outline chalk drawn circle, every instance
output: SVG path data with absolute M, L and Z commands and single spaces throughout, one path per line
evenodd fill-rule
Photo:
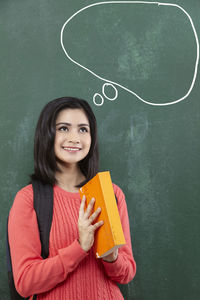
M 93 97 L 93 101 L 96 106 L 102 106 L 104 102 L 104 99 L 102 95 L 98 93 L 95 93 Z M 101 102 L 99 103 L 96 102 L 96 97 L 99 97 L 101 100 Z
M 102 92 L 105 98 L 111 101 L 117 100 L 116 99 L 118 96 L 118 91 L 114 85 L 110 83 L 104 83 L 102 87 Z M 108 97 L 105 92 L 105 87 L 108 87 L 106 86 L 110 86 L 114 89 L 115 93 L 114 97 Z
M 187 98 L 190 94 L 194 86 L 197 76 L 198 67 L 199 61 L 199 42 L 195 26 L 191 17 L 187 11 L 180 6 L 174 3 L 170 3 L 142 1 L 122 1 L 116 0 L 118 1 L 109 1 L 94 3 L 84 7 L 77 11 L 69 18 L 67 20 L 63 25 L 60 34 L 60 42 L 63 50 L 67 58 L 72 62 L 96 77 L 97 78 L 105 82 L 109 82 L 123 89 L 133 95 L 141 101 L 147 104 L 155 106 L 163 106 L 172 105 L 180 102 Z M 150 101 L 144 99 L 135 92 L 118 83 L 105 78 L 97 74 L 96 73 L 72 58 L 68 53 L 64 45 L 63 38 L 63 34 L 65 27 L 67 27 L 68 23 L 79 14 L 83 11 L 95 6 L 104 5 L 109 5 L 111 4 L 140 4 L 155 5 L 159 7 L 166 7 L 168 6 L 177 8 L 181 10 L 185 15 L 187 17 L 192 28 L 196 43 L 196 57 L 193 76 L 190 87 L 185 95 L 178 99 L 174 99 L 166 101 L 166 99 L 164 103 L 157 103 Z M 94 104 L 95 102 L 96 93 L 93 97 Z M 103 99 L 101 104 L 96 106 L 101 106 L 104 101 Z M 98 94 L 98 95 L 102 100 L 102 96 Z M 104 97 L 108 99 L 107 96 Z

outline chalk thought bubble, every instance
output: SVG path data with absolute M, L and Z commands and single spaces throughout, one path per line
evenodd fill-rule
M 176 4 L 170 3 L 150 2 L 146 1 L 109 1 L 103 2 L 94 3 L 90 5 L 84 7 L 76 12 L 69 18 L 67 20 L 62 27 L 60 35 L 60 40 L 62 48 L 67 58 L 72 62 L 81 68 L 85 70 L 97 78 L 104 82 L 102 86 L 102 94 L 96 92 L 93 97 L 93 101 L 95 105 L 100 106 L 104 104 L 104 98 L 108 100 L 113 101 L 117 99 L 118 95 L 118 91 L 117 87 L 118 87 L 128 92 L 136 97 L 141 101 L 147 104 L 155 106 L 165 106 L 175 104 L 182 101 L 187 98 L 190 94 L 194 86 L 196 80 L 198 68 L 199 58 L 199 43 L 198 38 L 194 24 L 191 17 L 188 12 L 180 6 Z M 90 68 L 82 64 L 70 56 L 67 48 L 64 44 L 64 40 L 63 36 L 64 32 L 69 25 L 72 20 L 84 11 L 89 10 L 93 7 L 98 6 L 103 6 L 109 5 L 117 5 L 121 4 L 126 5 L 148 5 L 160 7 L 169 7 L 178 8 L 188 20 L 195 38 L 196 51 L 196 55 L 193 72 L 193 75 L 191 79 L 191 83 L 185 94 L 177 99 L 167 100 L 157 103 L 142 98 L 139 94 L 123 85 L 122 84 L 106 78 L 98 74 Z M 112 97 L 108 94 L 107 90 L 111 90 L 111 88 L 113 93 Z M 69 42 L 65 44 L 69 46 Z

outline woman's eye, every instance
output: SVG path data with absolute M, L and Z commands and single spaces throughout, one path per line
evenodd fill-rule
M 63 126 L 59 128 L 59 131 L 68 131 L 68 128 L 65 126 Z
M 81 127 L 80 130 L 80 132 L 88 132 L 88 129 L 85 127 Z

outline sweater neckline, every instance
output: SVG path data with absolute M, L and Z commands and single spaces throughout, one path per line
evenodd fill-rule
M 61 193 L 66 196 L 66 195 L 72 198 L 79 198 L 80 200 L 80 196 L 79 192 L 70 192 L 65 190 L 59 186 L 55 184 L 54 187 L 54 191 L 56 192 L 57 190 L 60 194 Z

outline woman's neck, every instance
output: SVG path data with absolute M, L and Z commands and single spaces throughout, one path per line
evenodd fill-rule
M 63 166 L 59 165 L 60 172 L 56 172 L 55 176 L 57 181 L 57 185 L 61 187 L 63 189 L 69 192 L 74 192 L 72 193 L 78 192 L 79 188 L 76 187 L 76 185 L 81 184 L 79 183 L 85 179 L 85 178 L 80 169 L 78 165 Z

